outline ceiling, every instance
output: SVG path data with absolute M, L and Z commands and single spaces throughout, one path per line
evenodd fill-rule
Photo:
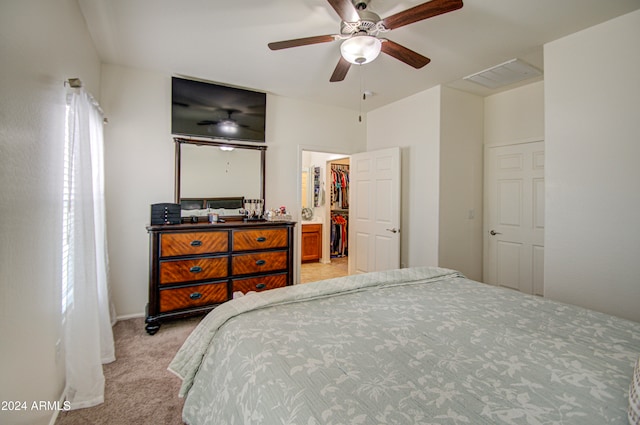
M 101 60 L 106 63 L 138 68 L 168 75 L 184 76 L 352 109 L 368 111 L 441 84 L 482 95 L 496 93 L 461 78 L 518 57 L 543 70 L 542 46 L 548 42 L 640 8 L 640 0 L 465 0 L 462 9 L 405 26 L 386 33 L 386 37 L 430 58 L 432 62 L 419 71 L 383 53 L 370 64 L 352 67 L 344 81 L 330 84 L 329 79 L 340 57 L 340 43 L 336 42 L 272 51 L 267 48 L 268 42 L 339 33 L 340 18 L 326 0 L 78 0 Z M 424 0 L 370 0 L 369 9 L 383 18 L 424 2 Z M 361 101 L 361 92 L 371 92 L 366 101 Z

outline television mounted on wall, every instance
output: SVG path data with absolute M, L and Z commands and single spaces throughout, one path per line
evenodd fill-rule
M 236 141 L 265 142 L 266 93 L 201 81 L 182 78 L 172 77 L 172 134 L 177 135 Z

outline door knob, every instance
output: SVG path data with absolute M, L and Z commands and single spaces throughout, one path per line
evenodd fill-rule
M 399 233 L 400 231 L 400 229 L 393 228 L 391 229 L 386 229 L 386 230 L 391 232 L 395 234 L 395 233 Z
M 494 236 L 496 235 L 503 234 L 499 232 L 495 232 L 494 230 L 492 230 L 488 233 L 490 233 L 490 235 Z

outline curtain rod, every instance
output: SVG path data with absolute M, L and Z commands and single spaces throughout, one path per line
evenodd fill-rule
M 65 85 L 67 85 L 67 84 L 72 88 L 80 88 L 83 86 L 82 81 L 78 78 L 69 78 L 66 82 L 65 80 Z
M 72 88 L 81 88 L 84 86 L 83 85 L 82 81 L 78 78 L 70 78 L 63 82 L 65 86 L 68 85 Z M 108 118 L 104 116 L 104 112 L 99 104 L 91 94 L 87 92 L 91 100 L 95 105 L 103 116 L 103 124 L 108 124 Z

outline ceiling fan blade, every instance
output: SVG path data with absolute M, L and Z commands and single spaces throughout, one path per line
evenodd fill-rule
M 336 82 L 343 81 L 346 75 L 350 68 L 351 63 L 346 60 L 341 56 L 340 59 L 330 79 L 330 82 Z
M 289 40 L 269 43 L 268 46 L 271 50 L 277 50 L 295 47 L 321 43 L 332 42 L 336 40 L 336 36 L 332 35 L 324 35 L 320 36 L 315 36 L 303 38 Z
M 430 59 L 416 52 L 390 40 L 384 39 L 381 47 L 381 51 L 413 67 L 417 69 L 422 68 L 430 62 Z
M 337 13 L 342 20 L 348 22 L 356 22 L 360 20 L 360 18 L 356 9 L 351 0 L 328 0 L 329 3 Z
M 456 10 L 462 8 L 463 4 L 462 0 L 431 0 L 431 1 L 421 4 L 383 19 L 382 22 L 386 28 L 390 30 L 397 28 L 416 22 L 435 16 Z

